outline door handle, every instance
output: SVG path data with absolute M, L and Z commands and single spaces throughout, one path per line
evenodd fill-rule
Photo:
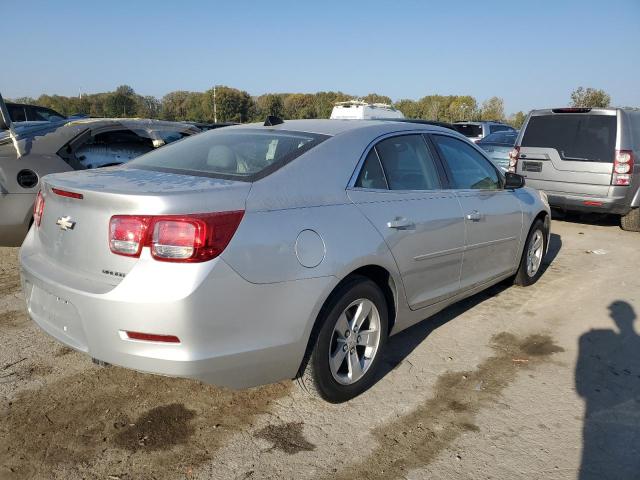
M 477 222 L 481 220 L 482 216 L 477 210 L 475 210 L 470 213 L 466 215 L 466 219 L 472 221 Z
M 405 218 L 397 217 L 393 220 L 386 223 L 388 228 L 399 229 L 410 229 L 415 228 L 415 223 L 412 221 Z

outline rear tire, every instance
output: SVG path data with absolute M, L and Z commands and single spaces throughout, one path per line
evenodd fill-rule
M 523 252 L 519 268 L 514 279 L 515 284 L 521 286 L 528 286 L 536 283 L 542 274 L 542 262 L 547 249 L 547 229 L 543 221 L 538 218 L 533 224 L 528 235 Z
M 358 276 L 349 280 L 331 295 L 319 314 L 318 321 L 309 345 L 310 352 L 306 357 L 297 378 L 299 385 L 310 394 L 319 396 L 331 403 L 340 403 L 352 399 L 367 390 L 374 383 L 388 335 L 388 311 L 384 294 L 374 282 L 365 277 Z
M 636 232 L 640 232 L 640 208 L 636 207 L 637 208 L 632 208 L 630 212 L 626 215 L 621 216 L 621 228 L 626 231 Z

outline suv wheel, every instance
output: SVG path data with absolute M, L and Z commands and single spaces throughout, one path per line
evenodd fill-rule
M 349 400 L 365 391 L 374 383 L 376 374 L 387 339 L 388 325 L 387 304 L 383 293 L 375 283 L 364 277 L 355 277 L 336 290 L 320 313 L 319 322 L 320 328 L 312 338 L 311 353 L 298 376 L 298 382 L 307 391 L 313 394 L 317 394 L 329 402 L 338 403 Z
M 534 223 L 530 230 L 524 249 L 519 268 L 515 277 L 514 284 L 521 286 L 528 286 L 534 284 L 540 277 L 542 273 L 542 263 L 547 245 L 547 229 L 542 220 L 538 219 Z
M 621 228 L 626 231 L 640 232 L 640 208 L 634 208 L 626 215 L 621 216 Z

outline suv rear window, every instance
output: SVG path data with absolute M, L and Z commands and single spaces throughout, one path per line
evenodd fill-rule
M 462 134 L 467 137 L 477 137 L 482 135 L 482 126 L 473 124 L 454 124 L 453 126 L 456 131 Z
M 555 115 L 532 116 L 527 124 L 521 144 L 522 147 L 555 148 L 562 160 L 573 161 L 604 162 L 613 163 L 617 129 L 617 119 L 616 115 L 572 114 L 553 114 Z
M 329 137 L 325 135 L 302 132 L 249 129 L 219 129 L 208 131 L 174 143 L 140 157 L 128 163 L 130 167 L 194 175 L 208 176 L 238 180 L 253 181 L 266 176 L 309 150 Z

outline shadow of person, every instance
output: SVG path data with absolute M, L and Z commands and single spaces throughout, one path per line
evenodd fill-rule
M 618 328 L 618 332 L 611 330 L 592 330 L 582 335 L 579 341 L 579 356 L 575 374 L 576 390 L 586 403 L 583 432 L 583 448 L 579 480 L 640 479 L 640 337 L 633 327 L 637 317 L 632 306 L 625 301 L 615 301 L 609 307 L 610 315 Z

